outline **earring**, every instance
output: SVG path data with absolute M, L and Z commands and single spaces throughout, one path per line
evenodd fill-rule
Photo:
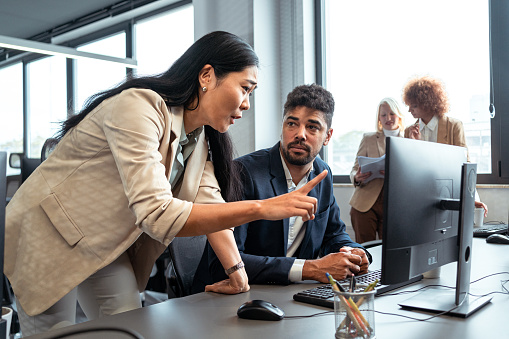
M 206 92 L 207 91 L 207 87 L 203 86 L 205 87 L 202 87 L 202 92 Z

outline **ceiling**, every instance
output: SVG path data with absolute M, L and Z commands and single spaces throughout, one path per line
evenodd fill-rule
M 131 1 L 109 0 L 0 0 L 0 35 L 26 39 L 33 37 L 76 19 L 103 9 L 105 9 L 114 4 L 129 2 Z
M 91 27 L 90 23 L 103 22 L 125 21 L 125 15 L 128 11 L 133 15 L 146 13 L 146 12 L 175 2 L 178 0 L 0 0 L 0 41 L 2 35 L 11 38 L 25 39 L 40 42 L 61 44 L 66 40 L 54 43 L 53 38 L 63 36 L 68 32 L 76 31 L 80 28 Z M 24 51 L 0 47 L 0 64 L 11 61 L 16 62 L 18 56 L 24 56 Z

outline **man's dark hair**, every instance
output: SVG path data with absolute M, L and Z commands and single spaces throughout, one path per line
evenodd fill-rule
M 318 110 L 324 113 L 324 117 L 327 124 L 327 129 L 331 128 L 335 102 L 331 93 L 321 86 L 316 84 L 312 84 L 310 85 L 303 85 L 295 87 L 287 96 L 287 100 L 284 106 L 284 117 L 290 111 L 300 106 L 304 106 L 310 108 Z

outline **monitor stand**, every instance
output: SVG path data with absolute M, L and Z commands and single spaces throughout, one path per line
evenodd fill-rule
M 455 292 L 438 289 L 433 288 L 422 292 L 415 296 L 399 304 L 403 309 L 427 311 L 437 313 L 445 313 L 448 315 L 465 318 L 477 311 L 491 301 L 492 297 L 473 297 L 467 295 L 465 300 L 458 306 L 455 301 Z
M 476 164 L 470 163 L 465 163 L 462 167 L 462 177 L 460 194 L 461 198 L 453 204 L 450 200 L 441 205 L 447 205 L 446 209 L 459 210 L 458 241 L 458 256 L 457 267 L 456 290 L 450 291 L 435 289 L 429 289 L 399 304 L 403 309 L 419 309 L 427 311 L 443 313 L 454 316 L 463 317 L 465 318 L 477 311 L 491 301 L 492 296 L 478 297 L 473 297 L 469 295 L 473 230 L 473 214 L 475 202 L 476 172 Z

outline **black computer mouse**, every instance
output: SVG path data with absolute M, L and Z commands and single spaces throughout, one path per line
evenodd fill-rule
M 285 314 L 284 311 L 277 306 L 269 302 L 262 300 L 252 300 L 247 302 L 246 302 L 239 307 L 237 313 L 238 317 L 247 319 L 262 320 L 268 320 L 277 321 L 283 319 Z
M 501 234 L 492 234 L 486 238 L 486 242 L 488 243 L 503 244 L 509 244 L 509 235 Z

